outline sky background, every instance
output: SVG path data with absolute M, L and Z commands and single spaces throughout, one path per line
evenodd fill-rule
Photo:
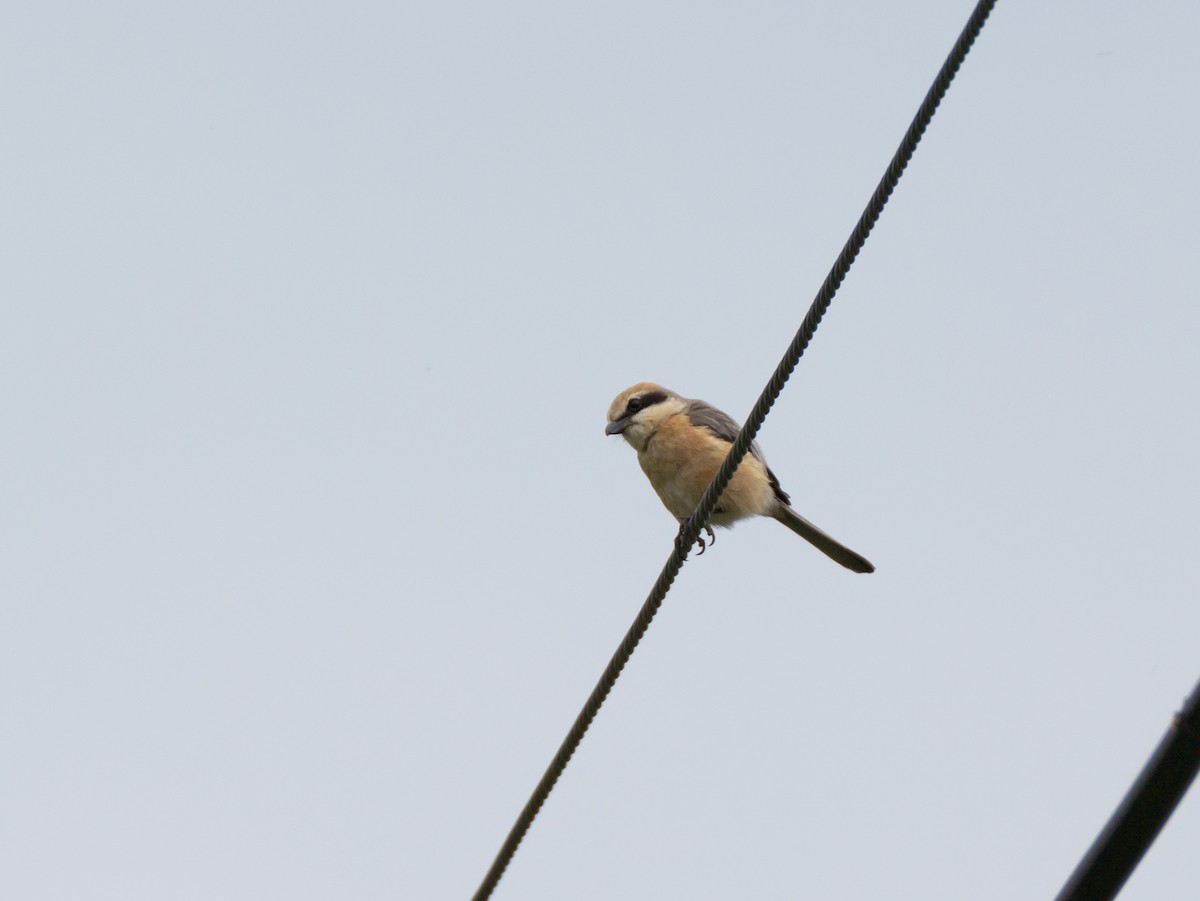
M 638 380 L 653 380 L 744 418 L 783 352 L 972 7 L 966 0 L 778 3 L 118 3 L 15 4 L 0 27 L 0 417 L 0 882 L 18 899 L 460 899 L 470 896 L 669 555 L 675 529 L 623 442 L 602 434 L 611 397 Z M 496 899 L 1050 898 L 1059 890 L 1200 677 L 1197 443 L 1200 103 L 1195 2 L 1001 2 L 759 440 L 798 511 L 875 562 L 875 575 L 850 575 L 770 520 L 742 524 L 689 563 L 495 893 Z M 1123 899 L 1188 898 L 1195 892 L 1200 800 L 1193 790 L 1128 885 Z

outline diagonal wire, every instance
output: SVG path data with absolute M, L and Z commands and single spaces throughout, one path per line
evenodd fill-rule
M 485 877 L 472 899 L 482 901 L 491 895 L 525 835 L 582 740 L 586 732 L 661 605 L 687 555 L 786 382 L 804 352 L 837 291 L 879 217 L 941 101 L 997 0 L 980 0 L 935 79 L 868 204 L 821 287 L 790 346 L 757 401 L 726 458 L 691 517 L 682 528 L 674 550 L 657 579 L 641 609 L 506 838 Z
M 1198 683 L 1133 785 L 1065 884 L 1055 901 L 1098 901 L 1115 898 L 1161 830 L 1188 789 L 1200 768 L 1200 683 Z

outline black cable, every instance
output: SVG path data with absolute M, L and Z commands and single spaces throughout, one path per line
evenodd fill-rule
M 820 289 L 789 348 L 764 389 L 725 460 L 696 509 L 682 529 L 673 551 L 634 621 L 516 821 L 472 900 L 481 901 L 490 897 L 521 842 L 657 612 L 695 541 L 806 347 L 892 193 L 942 99 L 997 0 L 980 0 L 929 90 L 867 206 Z
M 1120 804 L 1057 896 L 1055 901 L 1097 901 L 1114 898 L 1121 889 L 1176 808 L 1200 769 L 1200 683 L 1198 683 L 1144 768 Z
M 882 212 L 947 90 L 997 0 L 980 0 L 934 81 L 868 204 L 822 285 L 791 344 L 754 406 L 724 462 L 681 534 L 681 541 L 687 546 L 694 543 L 755 437 L 767 415 L 806 348 L 841 284 Z

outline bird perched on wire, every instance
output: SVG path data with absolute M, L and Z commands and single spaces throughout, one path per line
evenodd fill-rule
M 679 520 L 681 527 L 697 506 L 741 429 L 730 416 L 701 400 L 687 399 L 654 383 L 641 382 L 618 394 L 608 409 L 606 435 L 621 435 L 637 451 L 638 461 L 664 505 Z M 787 526 L 832 559 L 856 573 L 872 573 L 875 567 L 866 559 L 834 539 L 795 512 L 775 475 L 767 466 L 757 442 L 752 444 L 720 499 L 710 520 L 713 525 L 729 527 L 737 520 L 756 515 L 771 517 Z M 710 542 L 716 541 L 710 526 L 705 526 Z M 704 538 L 698 538 L 701 554 L 705 548 Z

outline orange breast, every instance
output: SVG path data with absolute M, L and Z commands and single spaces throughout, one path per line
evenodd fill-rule
M 707 429 L 693 427 L 685 414 L 677 414 L 666 421 L 639 455 L 639 462 L 665 506 L 676 518 L 683 518 L 691 514 L 730 449 L 730 444 L 718 438 Z M 749 453 L 743 460 L 717 506 L 723 513 L 714 515 L 713 522 L 719 525 L 750 515 L 765 513 L 769 509 L 772 495 L 763 464 Z

